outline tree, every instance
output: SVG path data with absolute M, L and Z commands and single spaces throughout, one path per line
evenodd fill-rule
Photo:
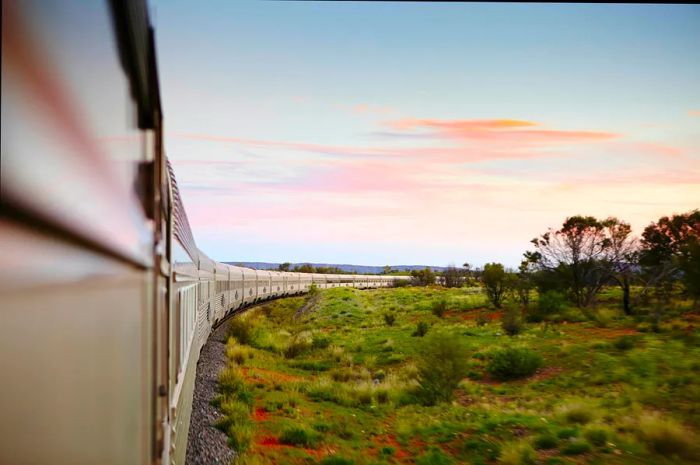
M 421 344 L 418 356 L 418 370 L 421 396 L 424 403 L 428 405 L 434 405 L 442 401 L 450 401 L 453 396 L 454 390 L 467 373 L 469 360 L 462 342 L 457 335 L 449 333 L 433 333 Z
M 290 269 L 291 264 L 288 262 L 284 262 L 278 266 L 278 269 L 279 271 L 288 272 Z
M 622 237 L 614 239 L 612 235 L 617 234 L 626 238 L 629 234 L 629 225 L 621 222 L 614 217 L 601 221 L 591 216 L 574 216 L 567 218 L 559 230 L 552 230 L 531 241 L 536 248 L 536 252 L 527 252 L 524 257 L 543 272 L 543 278 L 556 280 L 564 288 L 568 290 L 574 303 L 580 308 L 588 307 L 593 301 L 600 290 L 612 277 L 612 264 L 615 260 L 614 240 L 621 241 Z
M 464 283 L 464 277 L 465 273 L 453 265 L 449 265 L 442 273 L 443 278 L 445 287 L 451 288 L 456 287 L 461 287 Z
M 306 273 L 314 273 L 315 271 L 314 267 L 310 264 L 306 263 L 307 264 L 297 265 L 295 266 L 293 271 L 297 272 Z
M 502 264 L 498 263 L 487 263 L 484 267 L 481 278 L 483 284 L 488 298 L 496 308 L 501 308 L 505 296 L 508 289 L 508 285 L 509 281 L 508 276 Z
M 624 313 L 629 316 L 632 312 L 630 298 L 630 287 L 634 272 L 637 266 L 638 256 L 638 240 L 631 235 L 631 228 L 630 224 L 620 221 L 615 218 L 608 218 L 602 223 L 606 232 L 606 237 L 609 242 L 606 261 L 610 271 L 611 277 L 623 289 L 623 300 L 622 304 Z
M 392 267 L 388 265 L 387 265 L 383 267 L 383 274 L 385 274 L 386 275 L 391 273 L 392 269 Z
M 411 276 L 416 285 L 426 286 L 435 283 L 435 273 L 434 273 L 431 268 L 427 267 L 422 270 L 411 270 Z
M 697 280 L 700 275 L 700 210 L 694 210 L 688 213 L 674 215 L 670 217 L 665 216 L 646 227 L 642 235 L 639 262 L 642 268 L 646 284 L 643 293 L 650 287 L 655 287 L 660 294 L 665 294 L 673 281 L 679 279 L 683 281 L 687 292 L 694 298 L 696 305 L 700 296 L 700 285 Z
M 535 288 L 535 279 L 532 267 L 532 263 L 527 260 L 523 260 L 519 266 L 517 274 L 514 275 L 512 281 L 512 289 L 515 295 L 525 309 L 529 307 L 531 291 Z

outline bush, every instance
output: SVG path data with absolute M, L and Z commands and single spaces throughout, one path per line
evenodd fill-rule
M 284 350 L 284 357 L 288 359 L 293 359 L 310 349 L 312 343 L 306 338 L 302 336 L 297 336 L 292 339 Z
M 528 321 L 533 322 L 540 322 L 546 320 L 554 314 L 559 314 L 566 308 L 566 298 L 562 293 L 551 290 L 540 294 L 537 306 L 536 308 L 531 309 L 527 316 Z
M 385 313 L 383 316 L 385 323 L 389 326 L 393 326 L 395 322 L 396 318 L 396 315 L 392 313 Z
M 436 316 L 441 318 L 443 316 L 447 309 L 447 302 L 444 298 L 433 302 L 432 307 L 432 313 Z
M 337 456 L 330 456 L 323 459 L 320 463 L 320 465 L 354 465 L 355 463 L 353 460 Z
M 520 333 L 522 329 L 522 323 L 519 310 L 515 307 L 509 307 L 503 312 L 501 324 L 503 330 L 507 335 L 512 336 L 516 335 Z
M 454 389 L 465 376 L 468 369 L 468 360 L 465 354 L 464 347 L 457 335 L 451 334 L 434 333 L 422 343 L 418 364 L 418 378 L 420 386 L 420 394 L 425 404 L 432 405 L 442 401 L 448 401 L 452 399 Z
M 256 326 L 253 318 L 248 315 L 233 318 L 229 324 L 228 335 L 235 338 L 241 344 L 249 344 L 252 342 L 254 331 Z
M 416 460 L 416 465 L 450 465 L 454 463 L 452 459 L 437 448 L 433 448 L 421 457 Z
M 312 432 L 302 428 L 294 427 L 293 428 L 287 429 L 282 433 L 279 439 L 281 444 L 307 447 L 312 447 L 316 444 L 317 436 Z
M 592 447 L 584 440 L 578 439 L 567 444 L 561 448 L 561 453 L 564 455 L 578 455 L 590 452 Z
M 239 365 L 244 365 L 246 359 L 252 358 L 252 353 L 247 348 L 236 345 L 229 345 L 227 348 L 227 355 L 229 359 Z
M 598 447 L 604 446 L 608 442 L 609 436 L 609 432 L 606 428 L 598 427 L 591 427 L 584 432 L 584 437 L 592 444 Z
M 527 443 L 523 443 L 519 444 L 511 444 L 503 447 L 499 459 L 499 463 L 506 465 L 534 465 L 536 456 L 534 451 Z
M 573 403 L 565 406 L 562 410 L 565 419 L 568 423 L 583 424 L 589 423 L 594 418 L 595 414 L 592 408 L 585 404 L 581 403 Z
M 428 332 L 429 328 L 429 326 L 427 322 L 421 321 L 422 322 L 418 322 L 415 330 L 412 334 L 412 336 L 423 337 Z
M 662 418 L 658 415 L 646 415 L 640 419 L 637 433 L 640 438 L 648 445 L 651 450 L 663 455 L 677 455 L 688 458 L 692 458 L 697 456 L 697 440 L 691 432 L 687 430 L 681 425 L 671 419 L 666 418 Z
M 250 409 L 248 405 L 234 400 L 222 401 L 220 407 L 224 415 L 222 419 L 217 422 L 216 427 L 228 434 L 230 446 L 240 453 L 244 452 L 251 444 L 254 433 L 254 428 L 250 416 Z
M 537 369 L 541 367 L 542 363 L 542 358 L 538 353 L 526 348 L 516 348 L 512 347 L 503 349 L 497 350 L 491 354 L 491 359 L 488 365 L 487 369 L 491 376 L 499 380 L 505 380 L 521 378 L 529 376 L 535 373 Z
M 315 349 L 324 349 L 330 346 L 331 340 L 331 339 L 325 336 L 321 335 L 315 335 L 313 338 L 312 344 L 312 348 Z
M 533 444 L 536 449 L 540 450 L 542 449 L 547 450 L 556 448 L 558 444 L 558 439 L 554 435 L 549 433 L 545 433 L 538 436 L 534 438 Z
M 481 327 L 484 326 L 489 323 L 490 320 L 486 311 L 482 309 L 483 310 L 479 310 L 476 318 L 476 322 L 477 326 Z
M 621 351 L 626 351 L 631 349 L 635 346 L 636 338 L 630 335 L 626 335 L 618 338 L 613 342 L 613 347 Z

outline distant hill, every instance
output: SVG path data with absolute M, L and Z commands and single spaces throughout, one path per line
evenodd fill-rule
M 299 265 L 309 264 L 315 267 L 336 267 L 346 272 L 361 274 L 378 274 L 383 272 L 384 266 L 378 266 L 355 265 L 345 264 L 317 263 L 305 262 L 291 263 L 290 270 Z M 242 266 L 262 270 L 277 270 L 281 263 L 255 262 L 223 262 L 227 264 Z M 392 271 L 404 271 L 421 270 L 427 267 L 425 265 L 391 265 Z M 432 266 L 428 266 L 434 271 L 443 271 L 446 267 Z

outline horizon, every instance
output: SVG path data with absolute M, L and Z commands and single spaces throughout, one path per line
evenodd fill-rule
M 165 142 L 199 248 L 216 260 L 271 262 L 314 262 L 383 265 L 397 263 L 457 264 L 499 262 L 514 268 L 534 238 L 575 215 L 614 216 L 631 224 L 636 235 L 657 218 L 698 208 L 700 169 L 700 11 L 699 5 L 406 4 L 336 3 L 217 3 L 205 11 L 194 11 L 185 3 L 157 3 L 154 12 L 166 123 Z

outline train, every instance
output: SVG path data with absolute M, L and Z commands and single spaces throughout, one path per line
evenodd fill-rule
M 254 304 L 271 299 L 305 293 L 312 285 L 321 289 L 337 287 L 373 288 L 390 286 L 405 277 L 373 275 L 323 274 L 266 271 L 228 265 L 211 259 L 196 246 L 173 171 L 163 147 L 164 120 L 161 103 L 155 39 L 147 3 L 143 1 L 2 1 L 2 162 L 0 176 L 0 464 L 46 464 L 184 464 L 195 377 L 200 350 L 216 324 Z

